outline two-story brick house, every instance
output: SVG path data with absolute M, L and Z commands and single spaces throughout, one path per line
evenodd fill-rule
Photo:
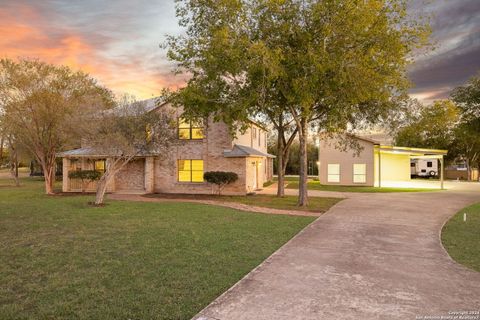
M 182 109 L 174 109 L 175 116 L 178 120 L 178 141 L 174 143 L 166 155 L 156 155 L 140 156 L 126 165 L 111 180 L 107 187 L 108 192 L 182 193 L 208 194 L 212 192 L 212 186 L 204 181 L 203 174 L 208 171 L 229 171 L 237 173 L 239 177 L 237 181 L 224 189 L 224 194 L 246 194 L 261 188 L 264 182 L 272 179 L 273 169 L 273 156 L 267 153 L 267 130 L 253 121 L 249 125 L 248 129 L 244 133 L 238 132 L 234 137 L 230 134 L 226 124 L 210 120 L 204 125 L 185 121 L 181 119 Z M 63 192 L 76 192 L 81 190 L 80 181 L 69 179 L 68 172 L 74 170 L 105 170 L 109 157 L 87 147 L 68 151 L 59 154 L 63 159 Z M 149 101 L 151 112 L 161 112 L 169 105 L 152 106 L 153 100 Z M 87 187 L 87 191 L 93 191 L 96 183 L 92 183 Z

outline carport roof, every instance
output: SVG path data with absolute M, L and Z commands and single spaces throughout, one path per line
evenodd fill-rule
M 376 150 L 378 150 L 381 152 L 401 154 L 407 154 L 411 156 L 443 156 L 447 154 L 448 150 L 437 149 L 419 148 L 407 147 L 403 147 L 387 145 L 380 145 L 380 144 L 376 146 Z

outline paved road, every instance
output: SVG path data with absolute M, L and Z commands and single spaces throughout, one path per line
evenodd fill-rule
M 480 186 L 464 184 L 449 191 L 430 193 L 362 194 L 350 195 L 313 223 L 228 291 L 200 313 L 195 319 L 221 320 L 264 319 L 313 319 L 414 319 L 418 316 L 445 316 L 450 311 L 480 310 L 480 273 L 468 269 L 452 261 L 441 246 L 439 232 L 444 222 L 454 213 L 471 203 L 480 201 Z

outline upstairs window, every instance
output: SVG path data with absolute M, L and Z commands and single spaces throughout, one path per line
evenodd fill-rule
M 178 126 L 178 135 L 179 139 L 184 140 L 196 140 L 203 139 L 204 137 L 204 127 L 201 121 L 187 120 L 180 118 L 179 117 Z

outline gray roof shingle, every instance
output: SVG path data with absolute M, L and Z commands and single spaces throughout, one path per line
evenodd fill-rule
M 258 150 L 247 146 L 239 145 L 235 144 L 232 150 L 227 150 L 223 152 L 224 157 L 246 157 L 253 156 L 262 157 L 275 158 L 275 156 L 267 153 L 262 152 Z

